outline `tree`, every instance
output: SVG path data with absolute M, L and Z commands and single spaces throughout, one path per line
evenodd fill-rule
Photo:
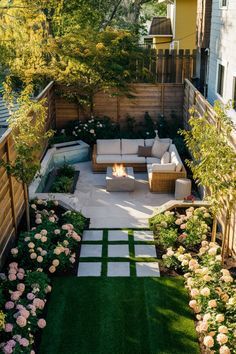
M 226 114 L 231 105 L 224 106 L 220 102 L 216 101 L 214 106 L 215 118 L 215 122 L 212 122 L 210 117 L 206 114 L 202 117 L 198 117 L 194 108 L 191 112 L 191 117 L 189 121 L 191 129 L 188 131 L 182 131 L 186 144 L 189 149 L 193 159 L 192 161 L 187 161 L 188 166 L 191 168 L 194 178 L 199 185 L 203 186 L 206 194 L 205 198 L 212 202 L 212 210 L 215 217 L 212 236 L 212 241 L 215 241 L 216 235 L 216 218 L 223 209 L 226 209 L 227 217 L 223 239 L 223 254 L 225 250 L 228 234 L 229 226 L 229 222 L 234 204 L 236 200 L 236 156 L 235 151 L 229 143 L 233 126 L 232 122 Z
M 28 197 L 28 187 L 38 171 L 40 167 L 40 161 L 38 157 L 38 153 L 41 149 L 41 145 L 45 139 L 51 136 L 51 131 L 45 132 L 45 127 L 46 109 L 44 100 L 39 101 L 30 100 L 27 94 L 21 96 L 18 100 L 19 109 L 11 115 L 9 125 L 12 130 L 12 134 L 14 141 L 14 148 L 16 153 L 16 157 L 15 161 L 7 162 L 7 163 L 3 160 L 0 161 L 0 165 L 4 166 L 9 174 L 13 175 L 17 180 L 23 184 L 26 203 L 26 211 L 27 229 L 30 230 L 29 198 Z

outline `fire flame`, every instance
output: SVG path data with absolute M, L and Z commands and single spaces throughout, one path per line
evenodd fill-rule
M 125 168 L 123 164 L 114 164 L 113 167 L 113 175 L 117 177 L 123 177 L 127 176 L 127 174 Z

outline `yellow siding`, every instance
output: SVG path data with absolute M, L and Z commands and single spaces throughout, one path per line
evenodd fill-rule
M 153 45 L 154 45 L 156 49 L 169 49 L 170 47 L 170 42 L 172 41 L 172 37 L 157 37 L 153 38 Z
M 189 49 L 191 50 L 196 48 L 196 26 L 197 4 L 197 0 L 176 0 L 176 5 L 175 36 L 174 40 L 179 40 L 179 49 Z

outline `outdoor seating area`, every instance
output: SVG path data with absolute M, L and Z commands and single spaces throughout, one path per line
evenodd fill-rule
M 236 36 L 236 2 L 232 0 L 131 0 L 125 1 L 95 0 L 48 1 L 0 0 L 0 354 L 236 354 L 236 125 L 236 60 L 233 40 Z

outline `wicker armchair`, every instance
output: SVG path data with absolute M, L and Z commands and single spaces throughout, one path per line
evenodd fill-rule
M 156 171 L 148 173 L 149 187 L 151 192 L 156 193 L 174 193 L 175 189 L 175 181 L 179 178 L 186 178 L 187 174 L 186 170 L 185 170 L 184 166 L 183 166 L 181 171 L 179 172 L 174 171 L 166 172 L 162 172 Z

